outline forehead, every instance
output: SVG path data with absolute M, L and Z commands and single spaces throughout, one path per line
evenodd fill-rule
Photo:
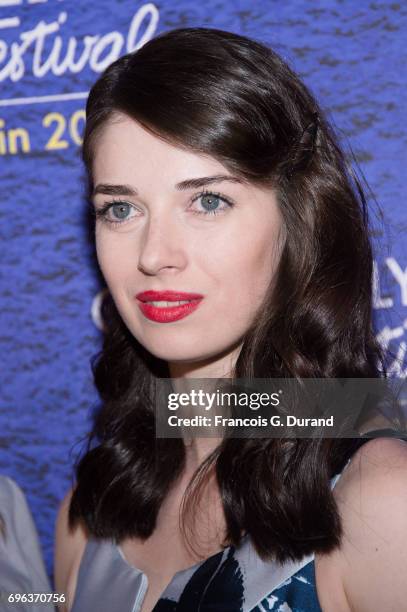
M 145 181 L 154 176 L 156 181 L 157 176 L 170 178 L 172 184 L 189 176 L 201 176 L 205 174 L 231 174 L 219 161 L 212 157 L 187 150 L 163 140 L 146 129 L 136 121 L 124 115 L 120 114 L 115 116 L 114 120 L 106 123 L 101 129 L 95 140 L 93 148 L 93 164 L 92 168 L 94 182 L 112 180 L 126 179 L 129 183 L 129 177 L 134 176 Z

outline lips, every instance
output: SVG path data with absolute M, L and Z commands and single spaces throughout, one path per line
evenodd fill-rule
M 159 291 L 149 290 L 150 291 L 139 292 L 135 297 L 142 302 L 159 301 L 170 301 L 168 302 L 176 301 L 189 300 L 202 299 L 203 295 L 195 293 L 190 293 L 168 290 L 163 291 Z
M 169 290 L 159 291 L 150 290 L 138 293 L 135 297 L 137 299 L 140 310 L 148 319 L 158 322 L 165 323 L 175 321 L 184 318 L 193 312 L 199 305 L 203 299 L 203 295 L 195 293 L 189 293 Z M 170 306 L 171 301 L 176 303 Z M 178 302 L 185 302 L 180 304 Z

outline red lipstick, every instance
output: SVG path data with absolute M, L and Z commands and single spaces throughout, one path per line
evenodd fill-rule
M 159 291 L 150 290 L 138 293 L 135 297 L 137 299 L 139 307 L 144 316 L 153 321 L 163 323 L 172 322 L 185 317 L 193 312 L 199 305 L 203 299 L 203 295 L 195 293 L 189 293 L 169 290 Z M 171 307 L 167 302 L 187 302 L 183 304 L 175 304 Z M 164 302 L 164 304 L 155 304 L 151 302 Z

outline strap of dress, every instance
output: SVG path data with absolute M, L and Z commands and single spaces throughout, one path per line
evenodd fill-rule
M 407 431 L 403 432 L 404 431 L 397 430 L 390 428 L 383 428 L 381 429 L 372 430 L 361 435 L 361 438 L 366 438 L 368 439 L 380 437 L 392 437 L 403 440 L 407 440 Z

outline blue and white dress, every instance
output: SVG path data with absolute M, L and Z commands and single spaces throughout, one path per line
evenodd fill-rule
M 177 572 L 160 597 L 152 612 L 322 612 L 317 596 L 315 574 L 314 553 L 296 562 L 289 561 L 282 564 L 273 561 L 262 561 L 257 554 L 247 534 L 238 548 L 230 546 L 187 569 Z M 77 585 L 72 612 L 88 612 L 93 609 L 102 612 L 139 612 L 147 590 L 148 582 L 145 574 L 127 562 L 119 546 L 108 540 L 89 539 L 79 569 Z M 349 458 L 343 470 L 330 481 L 332 489 L 351 460 Z M 368 441 L 368 438 L 360 441 L 359 446 Z

